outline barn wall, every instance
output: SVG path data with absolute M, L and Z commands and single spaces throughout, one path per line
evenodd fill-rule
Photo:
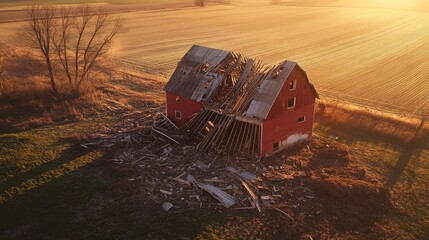
M 315 96 L 303 72 L 299 69 L 296 65 L 292 71 L 289 76 L 286 80 L 280 93 L 269 112 L 267 119 L 275 118 L 280 115 L 284 114 L 284 112 L 292 112 L 298 110 L 303 107 L 307 106 L 309 104 L 313 104 L 315 100 Z M 290 109 L 287 108 L 288 99 L 292 98 L 296 96 L 296 104 L 294 108 Z M 296 90 L 289 91 L 289 85 L 291 81 L 296 79 L 297 81 Z
M 311 137 L 314 117 L 314 108 L 315 96 L 303 72 L 297 67 L 295 67 L 287 78 L 283 87 L 269 112 L 268 116 L 263 125 L 262 142 L 262 155 L 274 152 L 274 144 L 278 143 L 280 149 L 284 148 L 302 140 L 308 139 Z M 288 109 L 288 100 L 295 97 L 296 98 L 295 107 Z M 296 89 L 290 91 L 289 86 L 290 82 L 296 79 L 297 80 Z M 305 116 L 305 121 L 299 124 L 298 119 Z
M 203 107 L 201 103 L 188 99 L 189 98 L 180 97 L 180 101 L 176 101 L 176 95 L 173 94 L 169 92 L 166 92 L 167 108 L 167 115 L 170 119 L 171 121 L 180 126 L 184 124 L 189 118 L 189 117 L 195 113 L 200 111 Z M 176 118 L 175 112 L 176 110 L 181 112 L 181 119 Z
M 311 137 L 314 117 L 314 103 L 305 106 L 293 111 L 286 111 L 282 114 L 277 116 L 274 118 L 268 119 L 263 123 L 262 138 L 262 148 L 261 155 L 265 155 L 274 152 L 274 143 L 279 143 L 279 149 L 292 145 L 296 142 L 305 138 L 309 139 Z M 305 116 L 305 121 L 302 123 L 298 123 L 298 118 Z

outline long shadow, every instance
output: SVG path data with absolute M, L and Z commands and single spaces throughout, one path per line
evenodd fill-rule
M 410 144 L 407 144 L 405 148 L 401 151 L 400 155 L 393 168 L 391 173 L 386 182 L 384 188 L 388 189 L 392 188 L 399 180 L 405 170 L 410 162 L 412 158 L 418 159 L 422 153 L 422 149 L 417 146 L 410 146 Z
M 422 153 L 423 149 L 419 141 L 419 136 L 422 132 L 425 125 L 427 119 L 423 117 L 420 124 L 415 131 L 412 139 L 406 143 L 400 154 L 400 155 L 393 168 L 393 169 L 384 186 L 385 190 L 391 189 L 398 181 L 408 165 L 411 159 L 415 156 L 415 159 L 419 159 Z
M 107 204 L 102 208 L 103 212 L 94 212 L 92 208 L 98 208 L 93 205 L 87 205 L 93 197 L 98 194 L 107 198 L 110 191 L 106 191 L 110 185 L 104 182 L 114 183 L 111 178 L 110 169 L 99 165 L 99 163 L 104 163 L 103 159 L 111 156 L 111 153 L 106 153 L 95 159 L 89 164 L 77 169 L 71 174 L 65 174 L 46 183 L 23 193 L 7 201 L 0 205 L 0 239 L 94 239 L 89 237 L 83 238 L 80 234 L 87 234 L 91 235 L 96 234 L 104 236 L 95 239 L 111 239 L 108 234 L 103 232 L 116 227 L 104 218 L 111 219 L 112 214 L 116 224 L 122 224 L 117 218 L 126 223 L 132 222 L 125 217 L 131 216 L 132 212 L 124 212 L 127 208 L 121 209 L 123 202 L 116 203 L 112 206 Z M 68 155 L 59 161 L 64 163 L 73 159 L 81 155 L 69 149 L 64 151 L 62 155 Z M 99 178 L 99 172 L 100 166 L 109 173 Z M 104 226 L 104 231 L 102 232 L 95 231 L 91 226 Z M 78 217 L 81 210 L 88 219 Z M 119 217 L 125 216 L 123 219 Z
M 10 188 L 19 184 L 25 181 L 38 176 L 41 174 L 61 165 L 69 162 L 86 154 L 88 151 L 79 146 L 80 145 L 75 144 L 63 151 L 57 159 L 46 163 L 41 165 L 26 172 L 18 174 L 11 178 L 0 184 L 0 193 L 5 191 Z

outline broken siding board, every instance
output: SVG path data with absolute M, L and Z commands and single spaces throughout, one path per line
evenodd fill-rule
M 232 142 L 232 138 L 233 139 L 235 135 L 233 134 L 235 130 L 237 122 L 236 120 L 233 120 L 231 128 L 229 134 L 228 139 L 225 145 L 226 145 L 227 148 L 230 144 L 230 139 Z
M 242 122 L 236 120 L 237 124 L 236 127 L 235 132 L 231 133 L 233 134 L 233 138 L 231 142 L 231 145 L 225 146 L 228 148 L 229 152 L 234 152 L 234 149 L 237 144 L 237 143 L 239 140 L 239 135 L 241 131 L 242 126 Z
M 254 133 L 253 138 L 253 144 L 254 142 L 253 148 L 253 152 L 257 155 L 259 155 L 259 148 L 260 142 L 259 144 L 260 140 L 259 135 L 259 129 L 262 127 L 259 125 L 255 125 Z
M 248 138 L 247 139 L 249 128 L 249 126 L 250 124 L 243 122 L 245 126 L 244 129 L 243 136 L 241 137 L 242 141 L 241 140 L 240 148 L 237 150 L 240 151 L 240 150 L 244 152 L 246 149 L 247 140 Z
M 219 138 L 215 143 L 214 141 L 214 145 L 221 146 L 224 141 L 225 141 L 228 136 L 227 134 L 230 127 L 234 120 L 232 117 L 225 116 L 225 122 L 221 127 L 221 132 Z
M 252 155 L 257 154 L 256 148 L 257 150 L 257 138 L 256 140 L 258 126 L 253 124 L 252 127 L 251 143 L 252 143 L 251 149 L 251 153 L 250 154 Z

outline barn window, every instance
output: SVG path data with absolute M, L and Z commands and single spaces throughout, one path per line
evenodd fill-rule
M 296 99 L 294 96 L 292 99 L 291 97 L 288 101 L 288 109 L 294 108 L 296 103 Z
M 305 122 L 305 116 L 303 116 L 298 119 L 298 123 L 302 123 Z
M 296 89 L 296 86 L 297 80 L 295 79 L 296 80 L 292 80 L 289 85 L 289 90 L 291 91 Z
M 274 151 L 279 150 L 279 142 L 277 142 L 273 144 L 273 149 Z
M 181 112 L 176 110 L 175 111 L 175 116 L 177 119 L 181 119 L 182 117 Z
M 176 96 L 176 101 L 179 102 L 181 101 L 181 97 L 180 96 Z

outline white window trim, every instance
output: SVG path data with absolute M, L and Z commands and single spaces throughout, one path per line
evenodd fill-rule
M 296 104 L 296 97 L 293 97 L 294 103 L 293 102 L 293 106 L 290 107 L 288 106 L 288 109 L 292 109 L 295 108 Z M 288 101 L 287 105 L 290 105 L 289 104 L 289 100 L 291 99 L 288 99 Z
M 177 110 L 175 110 L 175 118 L 178 119 L 182 119 L 182 112 Z M 181 114 L 180 115 L 180 117 L 177 117 L 177 113 Z
M 302 118 L 302 117 L 298 118 L 298 123 L 300 124 L 305 122 L 306 120 L 306 116 L 303 116 L 304 120 L 303 121 L 299 121 L 300 118 Z

